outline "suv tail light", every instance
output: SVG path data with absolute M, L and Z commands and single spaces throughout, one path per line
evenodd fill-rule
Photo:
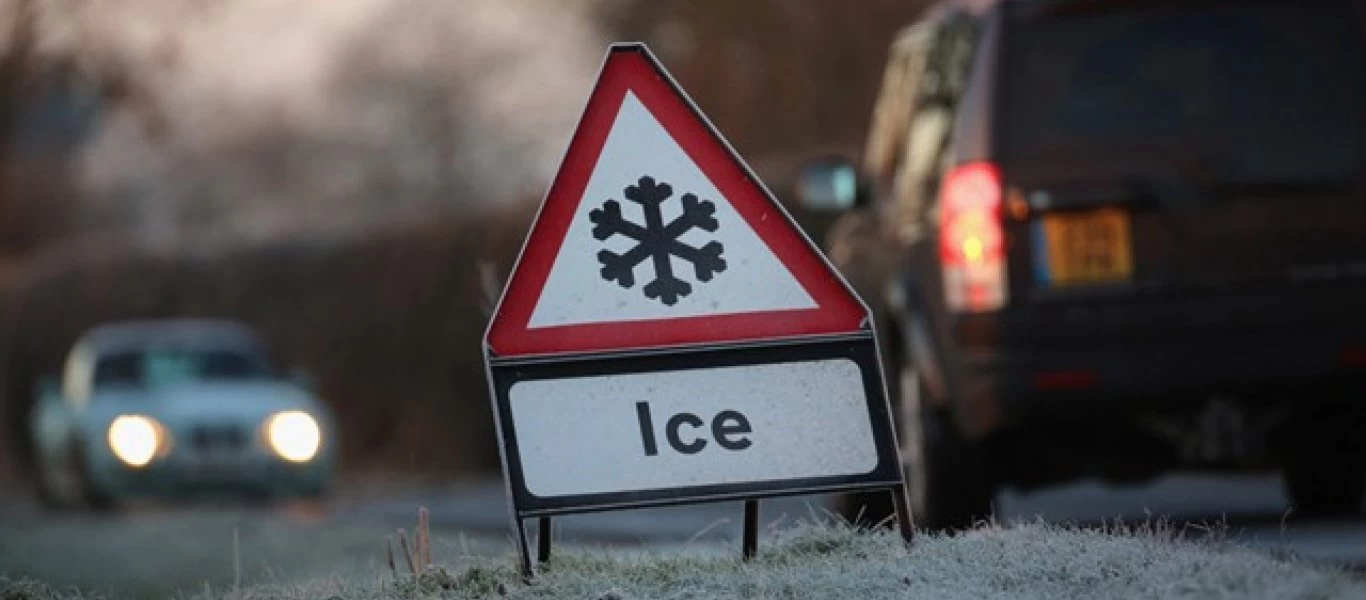
M 958 312 L 982 312 L 1002 308 L 1007 300 L 1004 237 L 1001 218 L 1002 188 L 999 172 L 994 164 L 986 162 L 966 163 L 951 170 L 941 186 L 939 251 L 944 280 L 945 299 L 949 309 Z

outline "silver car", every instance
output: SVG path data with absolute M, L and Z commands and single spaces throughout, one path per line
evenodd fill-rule
M 316 497 L 325 493 L 333 476 L 336 437 L 329 414 L 303 383 L 283 378 L 276 370 L 260 337 L 246 326 L 226 321 L 176 319 L 117 323 L 101 326 L 82 335 L 71 349 L 59 379 L 42 381 L 31 420 L 40 495 L 54 505 L 107 507 L 132 497 L 180 498 L 204 492 L 244 494 L 260 497 Z

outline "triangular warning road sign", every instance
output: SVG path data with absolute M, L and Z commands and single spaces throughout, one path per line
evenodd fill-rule
M 493 354 L 501 357 L 636 349 L 689 344 L 736 342 L 859 331 L 866 323 L 866 309 L 764 187 L 642 44 L 620 44 L 612 46 L 560 169 L 551 186 L 489 328 L 486 343 Z

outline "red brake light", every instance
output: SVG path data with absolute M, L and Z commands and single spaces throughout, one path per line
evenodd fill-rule
M 985 162 L 963 164 L 951 170 L 941 185 L 939 253 L 944 273 L 946 302 L 952 310 L 977 312 L 998 309 L 1006 304 L 1004 235 L 1001 221 L 1002 187 L 999 172 L 994 164 Z
M 1073 371 L 1062 371 L 1044 372 L 1035 374 L 1033 379 L 1035 388 L 1041 390 L 1064 390 L 1083 389 L 1095 386 L 1097 379 L 1095 372 L 1084 370 L 1075 370 Z
M 1343 365 L 1350 367 L 1366 367 L 1366 348 L 1360 347 L 1350 347 L 1343 350 L 1341 356 Z

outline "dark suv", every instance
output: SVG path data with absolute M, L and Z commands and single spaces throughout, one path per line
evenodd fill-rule
M 837 158 L 812 161 L 799 176 L 796 195 L 811 209 L 848 209 L 828 234 L 830 256 L 875 307 L 900 418 L 903 456 L 920 524 L 955 528 L 987 515 L 999 486 L 1026 488 L 1088 476 L 1138 482 L 1172 469 L 1283 468 L 1288 493 L 1299 512 L 1339 513 L 1359 510 L 1366 485 L 1366 90 L 1366 3 L 1361 0 L 1208 1 L 1007 0 L 979 12 L 943 8 L 905 30 L 893 46 L 861 168 Z M 880 510 L 856 502 L 849 509 L 876 517 Z

